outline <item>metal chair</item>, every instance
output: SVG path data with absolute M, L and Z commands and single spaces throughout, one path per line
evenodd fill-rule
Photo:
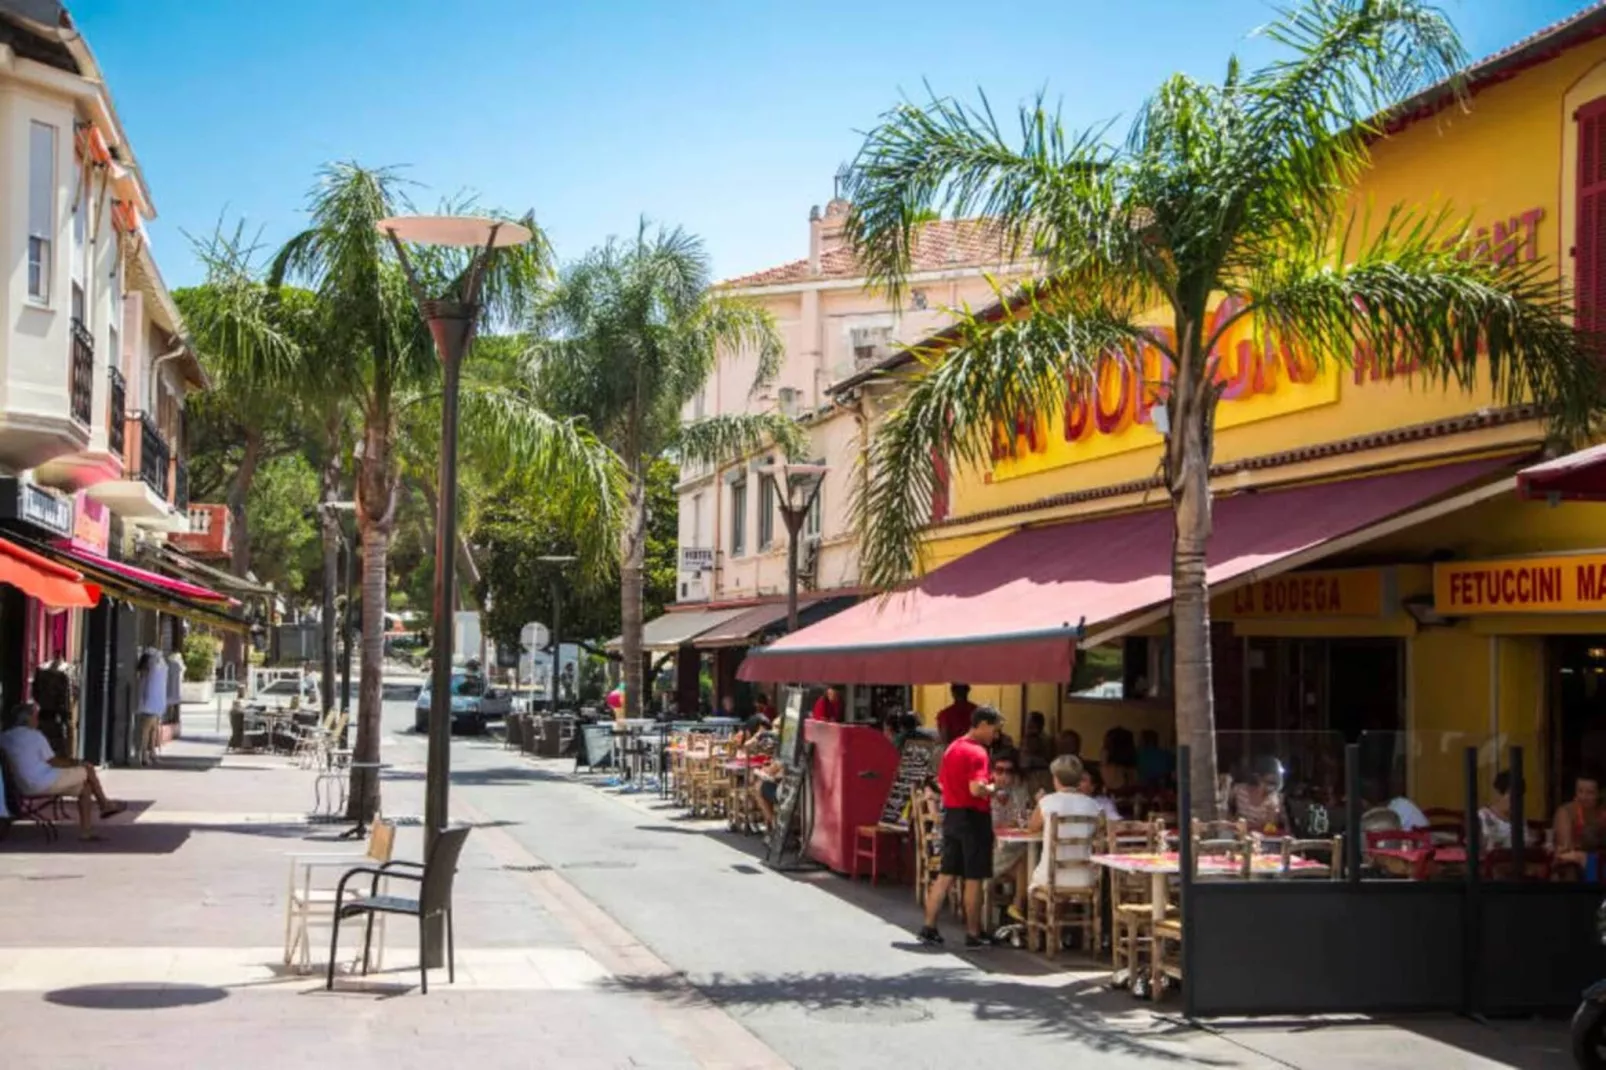
M 356 867 L 344 873 L 337 887 L 326 989 L 333 990 L 341 920 L 360 915 L 368 916 L 361 973 L 368 974 L 375 915 L 394 914 L 415 916 L 419 921 L 421 993 L 427 994 L 427 967 L 423 951 L 426 923 L 433 918 L 443 915 L 446 929 L 448 981 L 455 983 L 455 952 L 452 913 L 452 890 L 460 853 L 470 830 L 468 826 L 440 830 L 426 862 L 421 863 L 394 860 L 377 867 L 369 866 Z M 419 899 L 377 894 L 381 879 L 413 880 L 420 883 Z M 347 884 L 353 877 L 365 874 L 373 877 L 369 895 L 347 901 L 345 895 Z

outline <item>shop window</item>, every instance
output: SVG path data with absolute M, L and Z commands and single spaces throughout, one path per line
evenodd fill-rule
M 732 555 L 736 557 L 744 556 L 746 549 L 747 483 L 743 481 L 731 484 L 731 537 Z
M 1067 698 L 1079 700 L 1110 700 L 1143 701 L 1169 699 L 1172 688 L 1172 646 L 1168 637 L 1130 637 L 1124 640 L 1079 650 L 1071 681 L 1067 689 Z
M 1606 98 L 1600 98 L 1579 109 L 1575 117 L 1578 127 L 1577 172 L 1577 227 L 1574 246 L 1575 290 L 1578 325 L 1584 330 L 1597 335 L 1606 331 Z

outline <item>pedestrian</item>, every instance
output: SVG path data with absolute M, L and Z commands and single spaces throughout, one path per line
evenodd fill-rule
M 984 885 L 992 878 L 994 837 L 991 810 L 995 787 L 990 774 L 989 750 L 1003 722 L 1000 712 L 991 706 L 979 706 L 972 712 L 969 732 L 952 742 L 943 754 L 937 775 L 944 810 L 940 875 L 926 895 L 924 927 L 917 934 L 922 944 L 939 945 L 944 941 L 937 927 L 937 917 L 955 880 L 962 880 L 967 948 L 983 947 L 991 943 L 982 934 L 982 905 Z

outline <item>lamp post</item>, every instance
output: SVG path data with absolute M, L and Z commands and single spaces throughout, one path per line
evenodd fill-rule
M 798 627 L 798 601 L 799 537 L 808 514 L 816 502 L 823 479 L 830 467 L 822 464 L 782 464 L 762 465 L 757 471 L 769 477 L 776 490 L 779 509 L 789 536 L 788 557 L 788 631 L 795 632 Z
M 552 610 L 552 625 L 550 631 L 553 654 L 552 685 L 552 712 L 556 712 L 562 696 L 561 666 L 561 595 L 560 584 L 561 570 L 555 570 L 551 582 Z M 571 564 L 579 559 L 573 555 L 541 555 L 536 558 L 540 562 L 557 566 Z
M 455 547 L 457 539 L 457 432 L 461 365 L 472 344 L 478 316 L 480 284 L 494 249 L 527 243 L 533 236 L 529 229 L 516 223 L 475 217 L 437 216 L 407 216 L 380 220 L 378 228 L 394 246 L 420 312 L 431 333 L 443 370 L 442 424 L 436 530 L 431 692 L 425 795 L 425 860 L 429 859 L 438 836 L 446 827 L 448 816 L 451 681 L 453 637 L 452 603 L 455 584 Z M 404 243 L 472 249 L 460 294 L 435 299 L 426 294 Z M 426 966 L 443 965 L 444 933 L 438 918 L 424 927 L 422 952 Z

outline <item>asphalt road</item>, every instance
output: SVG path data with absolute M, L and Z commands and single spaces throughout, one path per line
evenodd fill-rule
M 1224 1067 L 1523 1067 L 1527 1070 L 1567 1065 L 1551 1059 L 1554 1033 L 1516 1039 L 1470 1023 L 1443 1022 L 1322 1029 L 1303 1021 L 1206 1031 L 1167 1016 L 1177 1004 L 1143 1005 L 1107 988 L 1103 970 L 1068 975 L 1023 952 L 1000 950 L 964 955 L 921 949 L 909 936 L 918 919 L 908 889 L 874 891 L 831 874 L 780 875 L 758 864 L 756 841 L 691 827 L 655 795 L 625 796 L 568 777 L 569 763 L 537 762 L 507 752 L 492 740 L 456 737 L 452 750 L 452 799 L 496 823 L 783 1059 L 798 1067 L 961 1067 L 1007 1063 L 1011 1068 L 1132 1067 L 1172 1064 Z M 426 740 L 412 731 L 412 702 L 386 702 L 386 733 L 399 757 L 421 762 Z M 622 976 L 608 982 L 622 992 L 648 992 L 668 1001 L 683 997 L 656 981 Z

